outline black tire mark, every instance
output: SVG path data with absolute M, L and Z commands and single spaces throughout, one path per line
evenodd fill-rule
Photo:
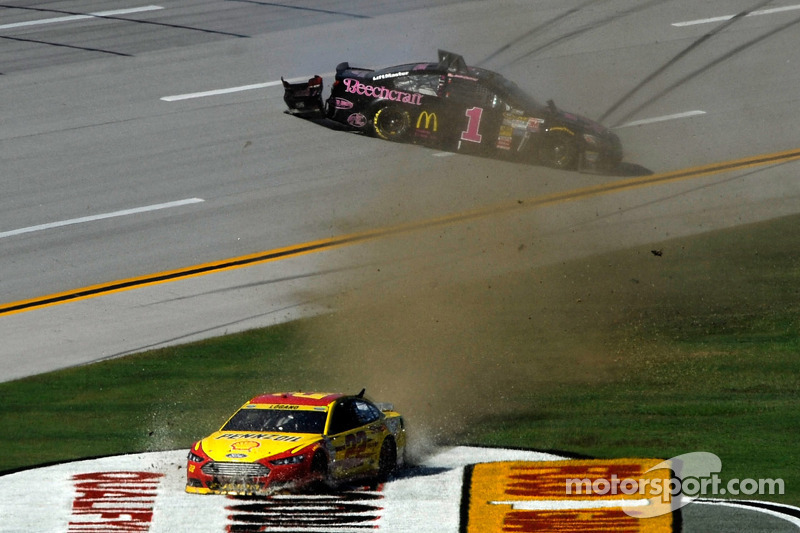
M 645 78 L 614 103 L 602 114 L 598 120 L 602 122 L 635 94 L 656 78 L 674 65 L 683 58 L 709 40 L 757 9 L 771 2 L 771 0 L 764 0 L 747 10 L 741 12 L 737 14 L 732 18 L 701 37 L 682 50 L 672 58 Z

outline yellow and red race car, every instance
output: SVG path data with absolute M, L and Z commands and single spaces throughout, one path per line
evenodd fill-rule
M 315 483 L 330 487 L 359 479 L 385 480 L 403 463 L 406 438 L 403 417 L 388 404 L 376 404 L 365 398 L 363 389 L 358 395 L 295 392 L 260 395 L 247 402 L 216 432 L 194 444 L 188 454 L 186 492 L 203 494 L 261 494 L 280 489 L 307 487 Z

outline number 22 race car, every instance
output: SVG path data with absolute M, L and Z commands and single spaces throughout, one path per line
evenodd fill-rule
M 323 116 L 358 131 L 387 140 L 413 143 L 455 152 L 502 158 L 572 170 L 613 171 L 622 160 L 622 147 L 618 136 L 597 122 L 558 109 L 552 100 L 543 105 L 499 74 L 485 69 L 467 66 L 462 56 L 440 50 L 438 63 L 410 63 L 376 70 L 352 67 L 346 62 L 338 64 L 330 96 L 323 102 L 323 79 L 318 75 L 303 83 L 290 83 L 283 79 L 284 99 L 291 113 L 306 116 Z
M 382 481 L 389 477 L 404 462 L 405 432 L 403 417 L 387 404 L 376 404 L 364 398 L 363 391 L 357 395 L 297 392 L 260 395 L 247 402 L 216 432 L 194 444 L 188 453 L 186 492 L 204 494 L 266 494 L 276 490 L 307 488 L 317 485 L 324 488 L 358 480 Z

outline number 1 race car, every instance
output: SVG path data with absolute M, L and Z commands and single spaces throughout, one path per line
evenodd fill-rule
M 247 402 L 216 432 L 194 444 L 188 453 L 186 492 L 205 494 L 265 494 L 281 489 L 306 488 L 316 483 L 329 487 L 359 479 L 384 480 L 403 463 L 405 443 L 404 419 L 387 404 L 376 404 L 364 398 L 363 391 L 357 395 L 321 393 L 284 393 L 260 395 Z
M 284 80 L 284 99 L 291 113 L 306 116 L 321 115 L 358 131 L 387 140 L 409 142 L 449 151 L 548 165 L 560 169 L 611 171 L 622 161 L 622 148 L 618 136 L 597 122 L 558 109 L 551 99 L 544 106 L 499 74 L 482 68 L 468 67 L 462 56 L 440 50 L 438 63 L 411 63 L 376 70 L 352 67 L 346 62 L 338 64 L 330 96 L 322 103 L 323 79 L 317 75 L 305 83 L 290 83 Z

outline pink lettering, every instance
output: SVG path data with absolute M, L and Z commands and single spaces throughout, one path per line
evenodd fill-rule
M 364 84 L 358 80 L 349 78 L 343 80 L 345 87 L 345 91 L 349 93 L 353 93 L 370 97 L 389 100 L 421 106 L 422 94 L 416 93 L 411 93 L 400 91 L 387 89 L 387 87 Z

